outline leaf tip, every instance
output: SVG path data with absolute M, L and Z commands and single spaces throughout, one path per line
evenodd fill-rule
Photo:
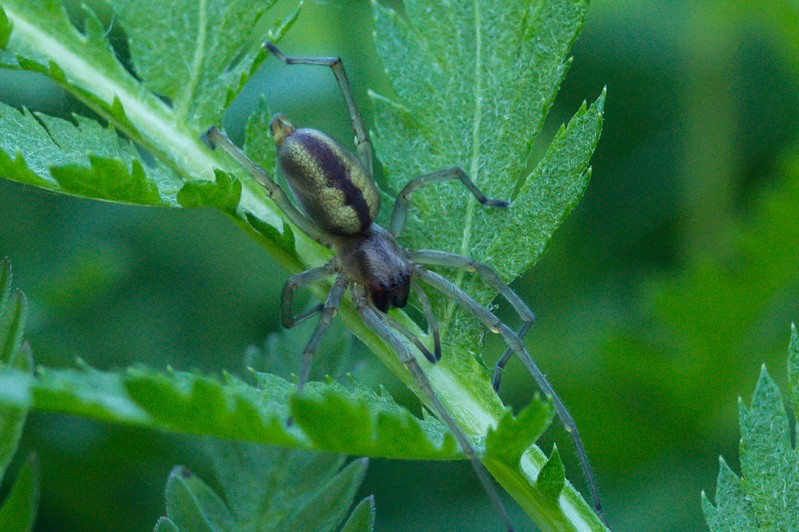
M 304 3 L 304 0 L 299 0 L 293 11 L 283 19 L 279 21 L 276 25 L 267 32 L 267 39 L 270 41 L 276 42 L 280 41 L 285 34 L 297 20 Z
M 607 85 L 605 85 L 596 101 L 594 102 L 593 107 L 595 107 L 598 114 L 601 115 L 604 113 L 604 105 L 606 100 L 607 94 Z
M 6 48 L 8 41 L 13 30 L 13 24 L 7 16 L 3 8 L 0 5 L 0 48 Z
M 552 501 L 556 501 L 560 495 L 565 485 L 565 469 L 559 454 L 557 445 L 553 445 L 552 452 L 544 465 L 540 471 L 536 481 L 536 485 L 544 494 L 548 498 Z

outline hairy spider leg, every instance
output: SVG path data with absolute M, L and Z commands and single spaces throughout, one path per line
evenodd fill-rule
M 312 361 L 318 347 L 323 336 L 329 327 L 333 318 L 337 312 L 340 304 L 341 298 L 349 283 L 348 279 L 341 272 L 337 277 L 329 292 L 323 309 L 321 312 L 317 326 L 311 338 L 308 342 L 304 350 L 301 372 L 298 379 L 297 393 L 301 394 L 305 384 L 308 380 Z
M 269 196 L 287 217 L 308 236 L 323 245 L 330 247 L 333 240 L 297 208 L 282 189 L 269 175 L 266 171 L 246 156 L 227 136 L 214 126 L 209 129 L 206 134 L 213 146 L 221 148 L 252 175 L 267 191 Z
M 322 311 L 325 304 L 319 304 L 312 309 L 295 316 L 292 312 L 292 305 L 294 293 L 301 288 L 320 281 L 336 273 L 335 270 L 330 269 L 329 263 L 325 265 L 310 269 L 295 275 L 289 277 L 284 285 L 281 296 L 281 316 L 282 324 L 285 328 L 289 329 Z
M 282 318 L 283 324 L 286 328 L 290 328 L 303 320 L 317 313 L 321 314 L 315 329 L 303 352 L 303 359 L 301 369 L 298 376 L 297 393 L 301 394 L 309 378 L 312 361 L 323 336 L 329 327 L 340 305 L 341 297 L 349 284 L 348 280 L 344 274 L 338 273 L 335 282 L 329 291 L 325 302 L 321 308 L 317 307 L 296 317 L 292 316 L 291 305 L 293 298 L 293 293 L 298 289 L 321 280 L 336 272 L 331 270 L 331 261 L 328 265 L 311 269 L 291 277 L 287 281 L 282 292 L 281 300 Z
M 488 198 L 477 188 L 465 172 L 459 167 L 452 167 L 415 178 L 406 185 L 397 197 L 393 208 L 390 226 L 390 233 L 396 237 L 401 233 L 407 217 L 410 197 L 413 192 L 429 184 L 441 181 L 459 179 L 482 205 L 493 207 L 509 207 L 509 201 Z M 522 340 L 532 324 L 534 317 L 531 311 L 511 289 L 487 266 L 472 261 L 465 266 L 453 264 L 451 266 L 478 272 L 485 281 L 502 293 L 511 303 L 523 321 L 517 336 Z M 502 373 L 506 364 L 514 353 L 509 347 L 496 363 L 492 385 L 495 391 L 499 390 Z M 471 261 L 467 258 L 453 255 L 455 261 Z M 428 264 L 436 264 L 434 261 Z M 438 264 L 444 266 L 448 264 Z
M 607 524 L 601 504 L 597 485 L 584 447 L 577 428 L 575 421 L 546 378 L 532 359 L 518 336 L 507 326 L 500 321 L 491 311 L 479 304 L 465 292 L 445 278 L 420 266 L 414 266 L 414 274 L 423 281 L 435 289 L 452 299 L 476 318 L 489 330 L 502 336 L 508 347 L 512 349 L 545 394 L 552 398 L 553 404 L 563 426 L 570 435 L 574 445 L 589 487 L 597 514 Z
M 407 216 L 410 196 L 417 190 L 429 184 L 437 182 L 456 179 L 461 181 L 480 203 L 486 206 L 504 208 L 510 205 L 509 201 L 488 198 L 480 191 L 464 171 L 459 167 L 452 167 L 417 177 L 408 182 L 399 194 L 394 204 L 389 230 L 392 235 L 396 237 L 402 232 Z
M 298 393 L 302 392 L 304 385 L 308 380 L 312 361 L 322 336 L 329 326 L 332 318 L 339 307 L 341 295 L 347 286 L 346 279 L 343 274 L 339 273 L 336 282 L 329 292 L 326 302 L 298 315 L 294 316 L 292 310 L 293 295 L 297 290 L 320 281 L 338 272 L 331 260 L 327 265 L 310 269 L 290 277 L 285 283 L 281 296 L 281 316 L 283 326 L 288 329 L 316 314 L 321 313 L 319 322 L 303 353 L 303 363 L 298 382 Z M 434 356 L 423 342 L 415 335 L 390 316 L 386 314 L 382 319 L 408 339 L 432 363 L 436 363 L 440 356 L 440 343 L 438 343 L 438 357 Z M 429 302 L 422 292 L 426 307 L 430 309 Z M 428 319 L 434 320 L 431 312 Z M 435 325 L 436 336 L 437 337 L 437 325 Z
M 321 312 L 319 322 L 303 353 L 303 361 L 300 373 L 298 377 L 298 393 L 302 393 L 304 386 L 308 379 L 313 358 L 323 335 L 328 328 L 333 317 L 339 306 L 341 297 L 347 286 L 346 277 L 339 273 L 335 283 L 329 292 L 326 302 L 295 316 L 292 311 L 293 296 L 297 290 L 320 281 L 338 272 L 338 268 L 332 260 L 325 265 L 310 269 L 290 277 L 284 285 L 281 296 L 281 317 L 283 326 L 288 329 L 305 320 Z M 419 338 L 391 317 L 386 314 L 385 321 L 409 340 L 432 363 L 436 363 L 440 356 L 440 340 L 438 340 L 438 328 L 432 313 L 430 305 L 424 293 L 417 287 L 417 295 L 421 294 L 422 305 L 429 313 L 426 318 L 431 321 L 437 348 L 436 357 Z
M 411 375 L 416 386 L 426 399 L 436 416 L 444 422 L 455 437 L 464 453 L 471 462 L 476 473 L 485 490 L 489 495 L 493 504 L 501 516 L 508 531 L 513 530 L 509 517 L 486 471 L 480 462 L 470 441 L 448 412 L 433 389 L 429 379 L 405 344 L 389 329 L 385 322 L 387 315 L 374 308 L 362 286 L 354 283 L 352 290 L 352 294 L 356 309 L 363 320 L 384 342 L 390 346 L 400 361 L 407 369 Z
M 499 391 L 502 374 L 507 363 L 513 355 L 513 351 L 509 346 L 496 363 L 494 369 L 494 373 L 492 381 L 492 388 L 498 393 Z M 522 323 L 517 334 L 520 340 L 523 340 L 532 324 L 532 321 Z
M 355 103 L 343 63 L 340 57 L 303 57 L 287 56 L 272 43 L 267 40 L 263 46 L 279 59 L 288 65 L 294 65 L 298 64 L 326 66 L 332 70 L 345 101 L 355 135 L 355 143 L 357 156 L 364 168 L 371 177 L 372 174 L 372 152 L 371 143 L 368 137 L 363 119 Z
M 427 359 L 430 363 L 435 364 L 438 359 L 432 354 L 424 343 L 413 333 L 400 324 L 400 323 L 386 313 L 381 313 L 380 316 L 386 323 L 408 339 Z
M 435 361 L 440 360 L 442 353 L 440 335 L 440 330 L 429 300 L 424 292 L 418 284 L 411 280 L 411 289 L 416 295 L 422 307 L 423 313 L 428 324 L 428 333 L 432 335 L 434 340 L 434 353 Z
M 468 272 L 475 273 L 486 283 L 498 291 L 512 306 L 521 319 L 522 324 L 516 336 L 522 341 L 535 319 L 534 314 L 518 295 L 502 280 L 494 269 L 487 265 L 464 256 L 435 250 L 417 250 L 409 252 L 411 260 L 416 263 L 461 269 Z M 492 385 L 495 391 L 499 390 L 501 375 L 505 365 L 513 354 L 512 348 L 508 348 L 496 364 Z

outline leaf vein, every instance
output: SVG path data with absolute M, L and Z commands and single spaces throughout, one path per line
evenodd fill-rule
M 198 8 L 197 35 L 195 51 L 190 70 L 190 76 L 189 81 L 185 86 L 182 97 L 179 100 L 179 105 L 176 109 L 176 115 L 178 119 L 182 121 L 186 116 L 189 110 L 195 92 L 198 86 L 202 71 L 202 67 L 205 56 L 205 52 L 207 33 L 207 0 L 200 0 L 200 4 Z

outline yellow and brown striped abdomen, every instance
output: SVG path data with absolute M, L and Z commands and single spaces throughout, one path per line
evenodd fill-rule
M 352 235 L 365 231 L 377 216 L 380 205 L 380 197 L 372 178 L 365 171 L 356 156 L 341 146 L 322 132 L 311 129 L 296 129 L 283 127 L 278 147 L 278 157 L 281 168 L 297 201 L 306 214 L 325 231 L 335 235 Z

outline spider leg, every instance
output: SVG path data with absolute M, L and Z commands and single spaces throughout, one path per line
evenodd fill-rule
M 432 334 L 434 341 L 434 355 L 435 359 L 433 362 L 440 360 L 442 351 L 441 347 L 440 332 L 438 323 L 432 310 L 432 307 L 425 293 L 417 283 L 411 281 L 411 289 L 417 296 L 419 300 L 428 325 L 429 333 Z
M 403 326 L 392 317 L 386 313 L 378 312 L 379 317 L 386 323 L 408 339 L 427 359 L 430 363 L 435 364 L 438 360 L 421 341 L 418 337 Z
M 272 43 L 267 40 L 264 45 L 271 53 L 288 65 L 298 64 L 327 66 L 332 70 L 341 91 L 349 112 L 350 118 L 355 135 L 355 144 L 358 157 L 369 175 L 372 175 L 372 150 L 363 119 L 356 105 L 342 61 L 340 57 L 303 57 L 287 56 Z
M 518 295 L 502 280 L 493 268 L 464 256 L 433 250 L 409 251 L 409 256 L 412 261 L 420 264 L 433 265 L 456 268 L 475 273 L 485 282 L 500 292 L 513 307 L 522 320 L 522 324 L 516 336 L 522 341 L 535 319 L 534 314 Z M 496 392 L 499 390 L 501 377 L 504 367 L 513 354 L 513 350 L 509 346 L 496 364 L 492 384 Z
M 349 283 L 347 279 L 343 274 L 339 274 L 328 294 L 326 301 L 323 306 L 317 326 L 311 338 L 304 349 L 302 366 L 298 378 L 297 393 L 302 394 L 303 388 L 309 377 L 312 359 L 324 334 L 330 325 L 334 316 L 339 308 L 341 298 Z M 308 271 L 312 272 L 317 269 Z
M 459 179 L 481 204 L 492 207 L 509 207 L 509 201 L 487 198 L 476 186 L 464 171 L 459 167 L 452 167 L 420 176 L 408 182 L 396 199 L 393 209 L 389 228 L 392 235 L 396 237 L 400 234 L 405 223 L 409 206 L 409 198 L 413 192 L 429 184 L 441 181 Z
M 292 313 L 292 308 L 293 296 L 296 291 L 304 287 L 317 282 L 335 273 L 329 263 L 323 266 L 316 267 L 292 276 L 288 278 L 283 288 L 281 296 L 281 313 L 282 325 L 288 329 L 322 311 L 325 304 L 320 304 L 310 310 L 295 316 Z
M 491 331 L 501 335 L 510 349 L 512 349 L 545 394 L 551 397 L 555 409 L 565 429 L 570 435 L 574 445 L 590 490 L 596 512 L 604 522 L 606 522 L 600 501 L 597 484 L 575 422 L 573 418 L 550 384 L 530 356 L 521 340 L 510 328 L 505 325 L 490 311 L 478 303 L 458 287 L 443 277 L 431 271 L 426 270 L 419 266 L 415 266 L 414 272 L 419 278 L 457 303 L 469 312 Z
M 385 314 L 380 313 L 371 306 L 362 285 L 354 285 L 353 290 L 353 298 L 357 311 L 363 320 L 386 344 L 390 346 L 399 359 L 408 370 L 417 386 L 428 402 L 436 416 L 444 422 L 455 437 L 464 453 L 470 461 L 479 479 L 494 505 L 502 517 L 508 532 L 513 529 L 506 511 L 485 469 L 479 461 L 473 446 L 465 434 L 447 411 L 435 392 L 428 378 L 404 342 L 393 333 L 384 320 Z
M 513 355 L 513 351 L 509 346 L 496 363 L 494 369 L 494 373 L 492 381 L 492 386 L 496 393 L 499 391 L 502 374 L 507 363 Z M 516 335 L 523 341 L 523 340 L 528 330 L 532 324 L 532 322 L 524 322 Z
M 306 216 L 291 202 L 286 194 L 282 189 L 269 175 L 266 171 L 251 160 L 223 133 L 217 127 L 211 127 L 206 134 L 213 147 L 219 147 L 246 169 L 267 191 L 269 196 L 294 225 L 298 227 L 307 235 L 318 242 L 329 247 L 332 243 L 330 238 L 312 221 Z

